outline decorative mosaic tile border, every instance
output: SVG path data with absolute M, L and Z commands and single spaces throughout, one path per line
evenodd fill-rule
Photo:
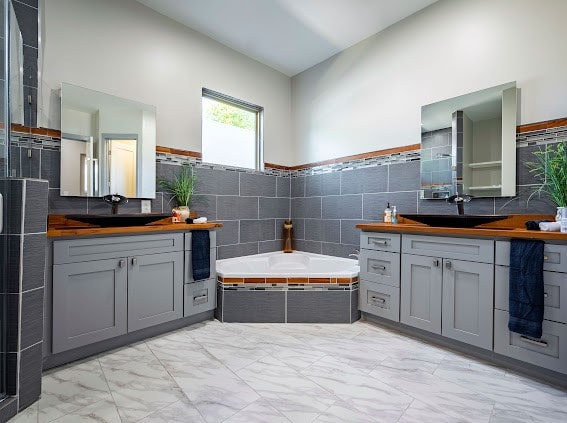
M 156 162 L 164 164 L 178 165 L 189 164 L 202 168 L 257 174 L 261 174 L 282 177 L 290 177 L 294 178 L 321 174 L 354 169 L 410 162 L 420 160 L 420 149 L 410 151 L 383 155 L 329 164 L 294 170 L 289 170 L 267 166 L 263 171 L 259 171 L 231 166 L 205 163 L 200 158 L 184 155 L 160 152 L 156 152 Z M 526 132 L 518 133 L 516 137 L 517 148 L 538 145 L 545 145 L 558 142 L 567 141 L 567 125 L 557 127 Z M 60 137 L 16 132 L 12 132 L 10 145 L 16 147 L 60 151 Z M 4 145 L 4 141 L 0 140 L 0 145 Z

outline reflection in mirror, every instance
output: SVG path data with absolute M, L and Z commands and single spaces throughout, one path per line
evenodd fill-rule
M 63 83 L 61 93 L 61 196 L 76 196 L 99 197 L 110 194 L 119 194 L 131 198 L 155 198 L 155 172 L 156 116 L 155 107 L 69 84 Z
M 444 199 L 457 193 L 483 197 L 515 196 L 516 192 L 516 180 L 515 161 L 516 155 L 517 91 L 515 82 L 512 82 L 428 105 L 422 107 L 421 184 L 422 199 Z

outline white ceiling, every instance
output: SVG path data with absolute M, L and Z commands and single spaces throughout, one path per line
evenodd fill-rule
M 287 75 L 292 76 L 305 70 L 368 37 L 386 28 L 438 0 L 137 0 L 153 9 L 236 50 Z

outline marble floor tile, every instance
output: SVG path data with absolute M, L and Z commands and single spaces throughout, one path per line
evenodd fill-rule
M 15 418 L 9 423 L 135 423 L 297 422 L 342 423 L 388 422 L 411 423 L 505 423 L 520 422 L 567 423 L 567 391 L 522 376 L 507 370 L 367 322 L 351 324 L 230 324 L 208 321 L 114 350 L 44 373 L 41 399 Z

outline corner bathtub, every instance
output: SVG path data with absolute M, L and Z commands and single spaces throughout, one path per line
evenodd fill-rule
M 221 260 L 216 261 L 217 281 L 217 300 L 216 319 L 225 322 L 272 323 L 350 323 L 359 319 L 358 304 L 358 284 L 359 266 L 355 260 L 302 252 L 285 253 L 275 252 Z

